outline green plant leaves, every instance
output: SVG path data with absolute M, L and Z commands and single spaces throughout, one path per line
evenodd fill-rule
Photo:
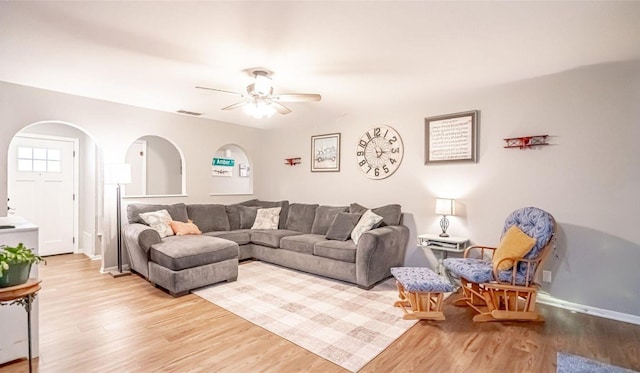
M 17 246 L 13 247 L 5 245 L 0 245 L 0 277 L 4 276 L 3 275 L 4 271 L 8 270 L 10 264 L 25 263 L 37 263 L 45 261 L 43 258 L 33 253 L 33 250 L 26 247 L 23 243 L 19 243 Z

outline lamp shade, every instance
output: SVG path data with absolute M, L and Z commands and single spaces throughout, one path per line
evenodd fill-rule
M 447 216 L 451 216 L 455 215 L 455 200 L 451 199 L 447 199 L 437 198 L 436 201 L 435 213 L 439 215 Z
M 131 164 L 105 164 L 105 184 L 118 184 L 122 185 L 131 183 Z

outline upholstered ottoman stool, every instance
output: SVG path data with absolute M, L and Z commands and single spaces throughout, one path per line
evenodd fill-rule
M 454 291 L 453 285 L 430 269 L 423 267 L 392 267 L 391 274 L 395 277 L 400 300 L 395 302 L 393 306 L 401 307 L 404 313 L 403 319 L 446 320 L 442 310 L 444 297 L 443 293 Z
M 190 290 L 224 281 L 230 282 L 236 280 L 238 275 L 238 261 L 239 249 L 237 243 L 224 239 L 200 235 L 192 235 L 188 236 L 172 236 L 164 238 L 160 243 L 153 244 L 150 249 L 149 274 L 149 281 L 168 290 L 171 295 L 175 297 L 188 294 Z

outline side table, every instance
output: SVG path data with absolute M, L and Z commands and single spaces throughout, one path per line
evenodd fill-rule
M 447 258 L 449 252 L 453 252 L 462 253 L 469 245 L 469 239 L 465 237 L 441 237 L 437 234 L 423 234 L 418 236 L 418 242 L 421 247 L 430 249 L 434 251 L 440 251 L 440 256 L 438 259 L 438 267 L 437 272 L 440 276 L 444 274 L 443 260 Z
M 34 279 L 29 279 L 26 283 L 10 287 L 0 288 L 0 306 L 9 305 L 22 305 L 25 309 L 27 313 L 28 341 L 28 350 L 29 372 L 32 372 L 32 356 L 31 333 L 31 310 L 33 301 L 37 293 L 41 288 L 40 284 L 42 280 Z

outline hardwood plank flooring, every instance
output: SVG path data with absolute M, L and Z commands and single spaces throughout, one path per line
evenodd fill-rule
M 91 261 L 82 255 L 65 255 L 47 258 L 48 265 L 39 267 L 44 286 L 38 296 L 40 300 L 40 358 L 33 362 L 37 372 L 347 372 L 338 366 L 227 311 L 192 294 L 175 299 L 136 275 L 115 279 L 99 272 L 100 262 Z M 445 302 L 446 322 L 419 322 L 360 371 L 369 372 L 555 372 L 556 352 L 561 351 L 640 371 L 640 326 L 595 317 L 541 305 L 541 311 L 546 319 L 545 323 L 473 323 L 471 309 L 450 305 L 454 296 Z M 27 372 L 27 362 L 23 360 L 0 366 L 0 373 Z

